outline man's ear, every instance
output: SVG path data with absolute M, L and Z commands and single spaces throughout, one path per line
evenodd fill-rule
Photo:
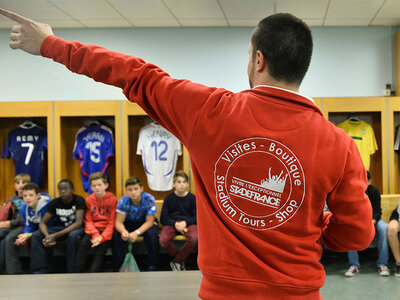
M 263 72 L 265 70 L 266 66 L 266 60 L 263 54 L 260 50 L 257 50 L 256 53 L 256 71 L 259 72 Z

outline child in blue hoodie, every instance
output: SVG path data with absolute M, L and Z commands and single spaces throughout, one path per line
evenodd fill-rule
M 27 183 L 22 190 L 22 194 L 24 202 L 21 207 L 20 213 L 24 223 L 23 231 L 18 236 L 15 241 L 11 241 L 5 244 L 6 273 L 9 274 L 15 274 L 22 273 L 22 267 L 21 262 L 18 256 L 18 247 L 27 243 L 33 232 L 37 230 L 40 222 L 46 210 L 51 198 L 47 193 L 40 193 L 40 189 L 38 185 L 34 183 Z

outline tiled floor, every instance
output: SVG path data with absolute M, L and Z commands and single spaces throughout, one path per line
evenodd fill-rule
M 57 300 L 66 299 L 87 299 L 87 293 L 80 295 L 78 286 L 81 279 L 87 285 L 91 279 L 94 283 L 93 287 L 98 293 L 101 286 L 110 286 L 104 283 L 113 278 L 124 287 L 124 297 L 118 299 L 172 299 L 176 300 L 197 299 L 197 292 L 201 277 L 201 273 L 188 271 L 178 275 L 173 272 L 142 272 L 139 279 L 144 281 L 156 279 L 161 276 L 165 281 L 160 292 L 159 298 L 154 298 L 153 285 L 147 286 L 129 284 L 126 282 L 133 282 L 138 275 L 118 275 L 106 273 L 97 274 L 58 274 L 38 276 L 23 276 L 14 281 L 18 277 L 0 276 L 0 299 L 26 299 L 26 295 L 21 289 L 21 298 L 18 297 L 16 291 L 20 291 L 17 287 L 12 291 L 13 297 L 3 294 L 2 284 L 9 286 L 12 281 L 18 285 L 22 283 L 23 286 L 30 285 L 39 287 L 39 291 L 42 291 L 41 283 L 55 281 L 54 291 L 52 290 Z M 391 276 L 387 277 L 379 276 L 376 269 L 377 249 L 370 249 L 360 253 L 361 272 L 352 278 L 346 278 L 343 273 L 348 269 L 346 253 L 335 253 L 326 249 L 321 260 L 327 273 L 325 285 L 320 291 L 324 300 L 400 300 L 400 278 L 396 278 L 393 274 L 394 263 L 391 257 L 389 266 L 392 272 Z M 185 286 L 180 296 L 169 294 L 174 285 L 167 280 L 172 280 L 175 276 L 181 276 Z M 169 257 L 161 257 L 161 271 L 169 271 Z M 195 255 L 188 260 L 188 270 L 197 270 Z M 114 299 L 105 297 L 108 292 L 107 288 L 99 294 L 101 299 Z M 104 271 L 111 269 L 111 261 L 105 260 Z M 42 292 L 38 292 L 32 299 L 42 299 Z M 137 298 L 132 294 L 141 295 L 141 298 Z M 144 258 L 137 257 L 140 262 Z M 46 280 L 42 281 L 45 276 Z
M 347 261 L 347 257 L 345 253 L 336 253 L 325 250 L 322 260 L 327 275 L 325 285 L 321 290 L 321 294 L 324 300 L 366 300 L 370 299 L 383 300 L 400 300 L 400 278 L 395 277 L 393 274 L 394 263 L 391 257 L 389 265 L 391 272 L 391 276 L 387 277 L 381 277 L 377 272 L 376 266 L 377 254 L 377 249 L 369 249 L 359 254 L 361 267 L 360 272 L 354 277 L 350 278 L 346 278 L 343 273 L 348 269 Z

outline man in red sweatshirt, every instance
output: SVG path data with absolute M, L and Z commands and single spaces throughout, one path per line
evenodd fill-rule
M 41 24 L 0 9 L 0 13 L 20 23 L 12 28 L 10 47 L 53 59 L 74 72 L 87 75 L 95 80 L 121 88 L 129 100 L 138 103 L 150 117 L 175 135 L 188 148 L 195 180 L 198 216 L 199 266 L 203 274 L 199 297 L 205 299 L 321 299 L 319 290 L 325 279 L 324 268 L 319 262 L 322 251 L 320 241 L 335 252 L 365 249 L 374 237 L 374 229 L 371 223 L 372 209 L 365 192 L 367 185 L 365 172 L 358 150 L 351 138 L 324 118 L 312 99 L 298 93 L 300 84 L 308 69 L 312 52 L 312 39 L 310 30 L 304 22 L 289 14 L 276 14 L 261 20 L 252 34 L 249 51 L 248 74 L 251 89 L 236 93 L 183 80 L 174 79 L 158 67 L 139 58 L 118 53 L 96 46 L 66 41 L 54 36 L 49 25 Z M 332 213 L 322 213 L 326 201 Z

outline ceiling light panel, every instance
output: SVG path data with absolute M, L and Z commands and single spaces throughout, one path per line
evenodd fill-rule
M 121 18 L 120 14 L 105 0 L 49 0 L 57 7 L 66 12 L 67 14 L 76 19 L 116 19 Z
M 275 13 L 274 5 L 274 1 L 264 0 L 265 1 L 255 0 L 249 0 L 245 1 L 239 0 L 219 0 L 226 17 L 229 19 L 257 19 L 258 21 L 263 18 L 274 13 Z
M 353 19 L 372 19 L 375 15 L 381 6 L 384 0 L 331 0 L 329 8 L 327 15 L 327 18 L 338 19 L 336 20 L 344 19 L 342 20 L 349 19 L 349 23 Z
M 58 19 L 72 19 L 67 14 L 52 5 L 52 4 L 45 0 L 2 0 L 0 3 L 0 7 L 4 9 L 9 10 L 18 14 L 34 20 L 45 19 L 51 20 Z M 0 20 L 7 19 L 0 15 Z
M 376 18 L 381 18 L 381 19 L 385 18 L 398 19 L 400 16 L 400 1 L 398 0 L 387 0 L 377 15 Z
M 295 0 L 280 0 L 276 2 L 276 12 L 281 13 L 290 13 L 302 19 L 306 18 L 313 19 L 323 19 L 325 15 L 328 5 L 328 0 L 301 0 L 303 1 Z
M 216 0 L 164 0 L 164 2 L 171 11 L 178 19 L 181 18 L 190 19 L 188 18 L 199 19 L 213 19 L 224 18 L 221 8 Z
M 168 19 L 173 18 L 173 16 L 168 9 L 164 3 L 160 0 L 108 0 L 108 2 L 124 16 L 128 19 L 133 19 L 137 18 L 142 19 L 146 18 L 155 19 Z

